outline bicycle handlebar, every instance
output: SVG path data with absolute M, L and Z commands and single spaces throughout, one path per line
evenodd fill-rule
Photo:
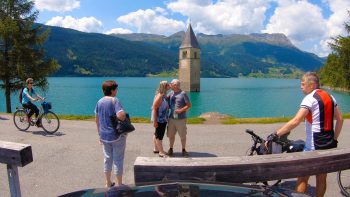
M 255 134 L 253 130 L 247 129 L 246 128 L 246 133 L 250 134 L 252 136 L 257 139 L 261 142 L 265 141 L 259 136 Z

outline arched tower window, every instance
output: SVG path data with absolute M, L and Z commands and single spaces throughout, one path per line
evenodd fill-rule
M 187 51 L 183 51 L 182 53 L 182 57 L 183 59 L 187 58 Z
M 197 59 L 197 52 L 194 52 L 194 58 Z

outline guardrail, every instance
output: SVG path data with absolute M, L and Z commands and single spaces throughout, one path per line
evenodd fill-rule
M 305 152 L 282 154 L 251 156 L 218 157 L 198 158 L 169 158 L 145 157 L 137 157 L 134 166 L 134 179 L 136 185 L 144 185 L 153 182 L 159 182 L 164 180 L 173 181 L 209 181 L 238 183 L 264 181 L 284 179 L 317 174 L 322 173 L 336 172 L 341 170 L 350 169 L 350 148 L 344 149 L 335 149 L 319 151 Z
M 30 145 L 3 141 L 0 141 L 0 163 L 7 164 L 7 171 L 10 190 L 11 197 L 21 197 L 20 183 L 19 181 L 18 166 L 22 167 L 32 162 L 33 161 L 32 150 Z

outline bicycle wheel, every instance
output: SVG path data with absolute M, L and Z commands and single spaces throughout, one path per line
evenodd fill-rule
M 48 133 L 51 134 L 55 133 L 59 128 L 60 124 L 59 118 L 58 118 L 56 114 L 50 111 L 49 111 L 45 113 L 41 116 L 41 122 L 43 130 Z
M 339 187 L 341 190 L 342 194 L 348 197 L 350 197 L 350 169 L 346 169 L 348 170 L 338 171 L 337 176 L 337 180 Z
M 13 116 L 13 120 L 16 127 L 18 129 L 21 131 L 26 131 L 30 126 L 30 122 L 29 124 L 27 115 L 24 110 L 20 109 L 16 111 Z

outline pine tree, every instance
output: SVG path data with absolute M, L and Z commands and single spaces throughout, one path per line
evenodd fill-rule
M 19 90 L 23 85 L 24 80 L 30 77 L 34 79 L 35 85 L 43 89 L 47 87 L 48 83 L 46 77 L 50 74 L 56 71 L 59 67 L 58 63 L 53 59 L 46 58 L 43 45 L 49 34 L 48 30 L 44 31 L 42 26 L 35 23 L 39 12 L 33 9 L 34 4 L 33 1 L 23 0 L 1 0 L 0 3 L 0 87 L 5 91 L 6 105 L 6 112 L 11 114 L 11 93 Z
M 350 22 L 345 24 L 345 28 L 349 36 L 340 36 L 340 35 L 335 38 L 333 38 L 331 43 L 329 44 L 333 52 L 328 56 L 327 61 L 324 67 L 320 69 L 321 80 L 322 84 L 335 88 L 350 90 Z M 350 10 L 348 13 L 350 18 Z

